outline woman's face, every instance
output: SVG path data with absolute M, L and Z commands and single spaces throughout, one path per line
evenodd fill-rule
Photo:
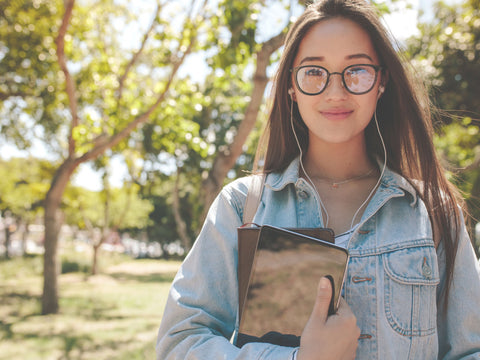
M 364 130 L 372 118 L 379 95 L 378 87 L 382 76 L 379 71 L 377 80 L 370 91 L 364 94 L 358 95 L 350 93 L 344 86 L 340 75 L 331 75 L 327 86 L 323 92 L 317 95 L 307 95 L 301 92 L 293 77 L 294 95 L 302 118 L 309 130 L 309 146 L 335 144 L 341 144 L 364 145 Z M 312 27 L 300 43 L 299 49 L 294 61 L 293 67 L 308 65 L 317 65 L 327 69 L 329 73 L 337 72 L 341 73 L 348 65 L 363 64 L 379 65 L 378 58 L 368 33 L 353 21 L 343 18 L 335 18 L 322 21 Z M 314 67 L 312 71 L 304 74 L 304 86 L 315 86 L 309 82 L 318 82 L 319 73 Z M 354 78 L 350 88 L 355 91 L 358 84 Z

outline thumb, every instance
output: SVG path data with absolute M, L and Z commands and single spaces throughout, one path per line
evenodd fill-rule
M 317 295 L 313 310 L 312 315 L 322 319 L 325 322 L 328 316 L 328 312 L 332 296 L 332 289 L 331 284 L 329 279 L 325 277 L 321 277 L 317 290 Z

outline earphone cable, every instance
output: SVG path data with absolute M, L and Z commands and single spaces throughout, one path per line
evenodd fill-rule
M 323 203 L 314 183 L 313 182 L 306 171 L 303 164 L 303 152 L 301 147 L 294 127 L 293 120 L 293 100 L 291 97 L 290 112 L 290 120 L 293 133 L 300 153 L 299 156 L 300 166 L 307 179 L 312 186 L 317 196 L 317 198 L 320 204 L 321 208 L 325 214 L 325 223 L 324 227 L 328 227 L 329 217 L 327 210 L 324 204 Z
M 351 222 L 350 229 L 352 229 L 356 218 L 359 212 L 365 205 L 376 190 L 380 183 L 382 178 L 385 171 L 387 160 L 387 155 L 386 148 L 379 126 L 377 118 L 377 112 L 375 107 L 374 118 L 377 130 L 378 133 L 381 141 L 384 153 L 384 160 L 381 172 L 377 182 L 365 200 L 360 206 L 355 213 L 353 217 Z

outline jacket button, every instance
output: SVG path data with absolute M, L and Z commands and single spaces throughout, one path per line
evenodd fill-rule
M 307 192 L 303 190 L 302 190 L 298 192 L 299 197 L 303 199 L 305 199 L 309 197 L 309 196 L 308 192 Z
M 422 272 L 425 278 L 430 280 L 431 278 L 432 280 L 432 271 L 431 267 L 427 264 L 426 258 L 424 258 L 424 261 L 422 267 Z

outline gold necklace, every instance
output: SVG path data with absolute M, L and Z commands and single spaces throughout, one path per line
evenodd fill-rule
M 333 189 L 337 189 L 339 186 L 353 181 L 358 180 L 369 177 L 375 170 L 375 168 L 370 169 L 367 173 L 359 175 L 354 177 L 339 181 L 334 181 L 333 179 L 316 177 L 317 180 L 322 182 L 329 183 Z

